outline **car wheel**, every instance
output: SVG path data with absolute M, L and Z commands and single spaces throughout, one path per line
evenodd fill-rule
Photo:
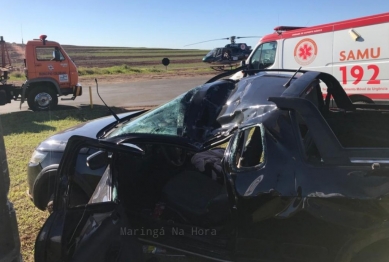
M 55 108 L 57 106 L 58 102 L 58 97 L 56 93 L 53 89 L 46 87 L 37 87 L 33 86 L 35 87 L 29 87 L 33 89 L 31 89 L 27 97 L 28 106 L 34 111 L 44 111 Z
M 55 182 L 57 177 L 58 164 L 54 164 L 43 169 L 39 174 L 35 180 L 32 191 L 33 201 L 34 205 L 42 211 L 46 209 L 50 212 L 49 207 L 50 207 L 49 202 L 52 202 L 53 197 L 54 193 Z

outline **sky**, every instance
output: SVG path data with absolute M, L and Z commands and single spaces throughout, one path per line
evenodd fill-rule
M 207 50 L 229 44 L 229 40 L 221 40 L 186 46 L 190 44 L 213 39 L 226 38 L 232 36 L 257 36 L 254 38 L 240 39 L 254 48 L 260 37 L 274 32 L 273 28 L 280 25 L 295 26 L 311 26 L 382 13 L 389 12 L 389 0 L 301 0 L 297 1 L 285 0 L 247 0 L 243 1 L 199 0 L 195 1 L 179 0 L 104 0 L 69 0 L 65 1 L 19 0 L 11 1 L 3 1 L 2 6 L 0 33 L 7 42 L 25 43 L 31 39 L 38 38 L 43 34 L 48 35 L 47 39 L 56 41 L 62 44 L 86 46 L 102 46 L 195 49 L 202 49 Z

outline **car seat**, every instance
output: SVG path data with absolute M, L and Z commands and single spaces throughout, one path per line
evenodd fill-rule
M 167 207 L 177 211 L 189 222 L 194 225 L 203 226 L 219 225 L 228 218 L 230 213 L 227 192 L 224 185 L 222 185 L 216 181 L 200 172 L 189 170 L 185 170 L 170 180 L 163 189 L 163 193 L 165 198 Z

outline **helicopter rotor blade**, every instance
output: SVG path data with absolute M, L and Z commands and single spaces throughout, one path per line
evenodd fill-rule
M 243 37 L 236 37 L 236 39 L 247 38 L 259 38 L 263 36 L 245 36 Z
M 199 42 L 186 45 L 183 47 L 188 46 L 189 46 L 202 43 L 213 41 L 222 40 L 229 40 L 230 39 L 228 36 L 227 38 L 223 38 L 210 40 L 203 41 Z
M 186 45 L 184 47 L 198 44 L 212 41 L 225 40 L 245 38 L 259 38 L 262 36 L 248 36 L 240 37 L 233 36 L 229 37 L 223 38 L 208 40 L 199 42 Z

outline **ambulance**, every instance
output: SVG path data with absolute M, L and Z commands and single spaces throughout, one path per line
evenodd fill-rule
M 376 101 L 389 100 L 389 12 L 380 14 L 332 23 L 309 27 L 277 26 L 273 34 L 267 35 L 260 39 L 258 44 L 246 61 L 250 69 L 296 69 L 320 71 L 332 74 L 337 78 L 353 102 L 372 103 Z M 237 73 L 232 78 L 237 79 L 242 77 L 242 73 Z

